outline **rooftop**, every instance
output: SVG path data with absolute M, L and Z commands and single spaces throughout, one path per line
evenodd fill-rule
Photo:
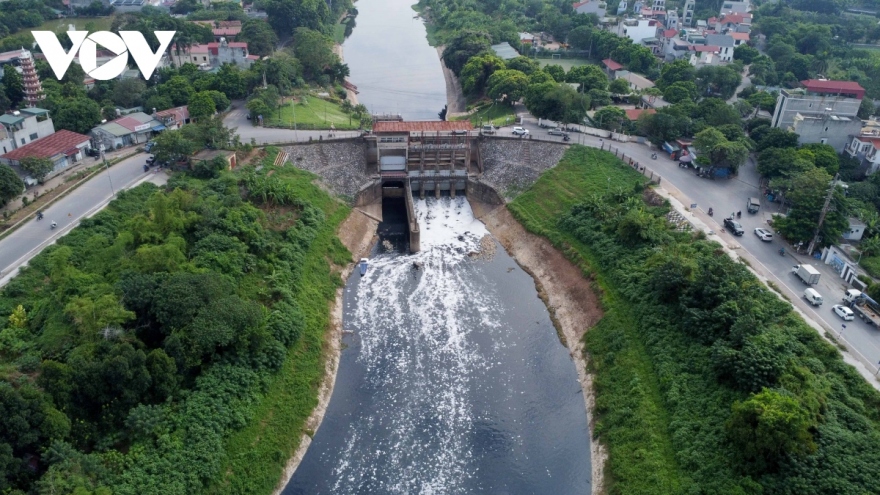
M 90 137 L 67 130 L 60 130 L 42 139 L 39 139 L 3 155 L 2 158 L 18 161 L 24 158 L 30 157 L 45 158 L 51 158 L 60 154 L 70 152 L 82 145 L 89 142 Z
M 602 60 L 602 63 L 610 70 L 614 71 L 619 70 L 623 68 L 623 65 L 609 58 L 610 59 L 606 59 Z
M 652 114 L 656 113 L 656 109 L 626 109 L 625 112 L 627 117 L 630 121 L 634 121 L 638 119 L 642 114 Z
M 803 87 L 812 92 L 830 94 L 852 94 L 859 98 L 863 98 L 865 94 L 865 89 L 856 82 L 850 81 L 829 80 L 815 79 L 801 81 Z
M 706 45 L 713 45 L 721 47 L 733 47 L 735 43 L 734 39 L 730 36 L 726 35 L 712 34 L 706 35 Z
M 168 117 L 172 117 L 179 122 L 183 122 L 189 118 L 188 106 L 183 106 L 156 112 L 156 118 L 163 119 Z
M 750 39 L 750 33 L 733 32 L 728 34 L 735 40 L 749 41 Z
M 373 129 L 373 133 L 388 132 L 430 132 L 462 130 L 472 130 L 473 127 L 470 121 L 379 121 L 374 124 Z

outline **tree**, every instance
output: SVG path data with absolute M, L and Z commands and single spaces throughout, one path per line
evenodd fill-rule
M 555 64 L 549 64 L 542 69 L 542 70 L 551 75 L 556 82 L 564 82 L 565 78 L 565 70 L 562 66 Z
M 571 68 L 566 76 L 566 82 L 577 83 L 581 84 L 581 92 L 586 93 L 593 89 L 605 90 L 608 85 L 608 79 L 606 75 L 598 66 L 592 65 L 582 65 Z
M 678 103 L 684 101 L 691 101 L 695 100 L 698 94 L 698 88 L 693 82 L 687 81 L 679 81 L 667 86 L 663 94 L 663 99 L 670 103 Z
M 30 174 L 30 176 L 39 181 L 46 177 L 50 173 L 54 170 L 54 163 L 50 160 L 46 158 L 30 157 L 25 157 L 20 160 L 20 165 L 22 169 Z
M 247 42 L 249 53 L 261 56 L 266 56 L 271 55 L 278 42 L 278 37 L 267 22 L 259 19 L 248 19 L 242 24 L 241 31 L 236 40 Z
M 173 106 L 181 106 L 187 104 L 194 91 L 188 79 L 183 76 L 177 75 L 172 77 L 166 82 L 159 86 L 159 94 L 166 95 L 171 99 Z
M 816 426 L 810 416 L 809 410 L 801 405 L 795 398 L 769 389 L 765 389 L 744 402 L 735 402 L 732 407 L 732 413 L 727 425 L 728 435 L 745 461 L 753 465 L 761 472 L 772 470 L 788 455 L 802 455 L 814 452 L 817 448 L 810 431 Z
M 567 42 L 572 47 L 578 50 L 588 50 L 591 44 L 594 30 L 589 26 L 580 26 L 571 30 L 568 34 Z
M 461 70 L 460 79 L 463 92 L 467 94 L 476 96 L 480 95 L 485 91 L 487 82 L 491 76 L 495 71 L 505 69 L 506 65 L 502 59 L 492 54 L 483 54 L 471 58 Z
M 627 95 L 632 92 L 629 85 L 627 81 L 623 79 L 616 79 L 611 81 L 608 87 L 608 91 L 614 95 Z
M 742 44 L 734 49 L 734 60 L 742 60 L 744 64 L 748 65 L 752 63 L 760 54 L 758 50 L 746 44 Z
M 265 9 L 268 15 L 268 21 L 276 33 L 283 35 L 294 32 L 301 27 L 316 31 L 321 30 L 323 26 L 331 22 L 332 14 L 326 2 L 322 0 L 268 0 L 265 5 Z
M 705 66 L 696 71 L 696 82 L 701 94 L 717 96 L 722 99 L 727 100 L 733 96 L 741 81 L 741 75 L 730 67 L 722 66 Z
M 200 92 L 192 95 L 189 100 L 188 107 L 190 116 L 197 121 L 202 119 L 204 117 L 209 117 L 214 114 L 216 110 L 214 100 L 208 92 Z
M 442 56 L 443 60 L 447 67 L 457 75 L 461 74 L 462 69 L 470 58 L 484 52 L 490 52 L 490 39 L 488 33 L 469 30 L 463 30 L 452 37 L 447 43 Z
M 762 151 L 769 148 L 797 148 L 799 136 L 795 133 L 778 128 L 770 128 L 758 139 L 756 139 L 756 151 Z
M 115 104 L 123 108 L 130 108 L 141 105 L 143 101 L 142 95 L 146 90 L 146 84 L 142 79 L 136 78 L 132 78 L 117 82 L 112 92 L 111 98 Z
M 693 109 L 691 117 L 695 119 L 701 119 L 706 125 L 716 127 L 728 124 L 740 125 L 742 118 L 738 111 L 723 100 L 716 98 L 703 98 Z
M 791 242 L 802 241 L 806 243 L 813 238 L 831 182 L 832 177 L 823 169 L 813 167 L 793 177 L 790 181 L 790 189 L 788 193 L 788 198 L 791 202 L 792 206 L 787 216 L 779 219 L 774 223 L 775 228 Z M 829 245 L 837 241 L 841 235 L 849 226 L 848 219 L 849 209 L 848 204 L 840 187 L 835 187 L 832 199 L 833 208 L 828 211 L 822 224 L 820 233 L 821 239 L 820 247 Z
M 79 98 L 71 100 L 63 100 L 55 110 L 54 117 L 54 122 L 57 128 L 65 129 L 82 134 L 87 134 L 97 125 L 102 121 L 100 104 L 88 98 Z
M 529 86 L 526 92 L 525 102 L 526 106 L 535 117 L 567 123 L 576 122 L 581 122 L 590 104 L 589 98 L 577 92 L 566 84 L 548 82 Z
M 318 31 L 303 27 L 295 29 L 294 36 L 294 53 L 296 57 L 302 65 L 304 77 L 310 80 L 317 80 L 320 75 L 324 74 L 325 69 L 329 68 L 335 63 L 339 61 L 338 57 L 332 51 L 330 44 L 329 39 Z
M 523 56 L 518 56 L 505 62 L 508 69 L 517 70 L 527 75 L 530 75 L 535 72 L 541 70 L 540 64 L 536 60 Z
M 21 195 L 25 188 L 24 183 L 10 167 L 5 165 L 0 165 L 0 207 L 4 206 L 11 200 Z
M 875 106 L 872 99 L 868 97 L 864 97 L 861 101 L 858 111 L 857 116 L 861 119 L 865 120 L 872 116 L 876 110 Z
M 23 77 L 19 72 L 10 66 L 10 70 L 5 70 L 2 81 L 5 89 L 5 95 L 9 100 L 12 107 L 17 107 L 19 103 L 23 100 L 25 95 Z
M 732 170 L 735 174 L 739 167 L 744 163 L 748 156 L 748 148 L 740 141 L 730 141 L 717 129 L 710 127 L 698 133 L 695 137 L 694 142 L 694 146 L 700 154 L 700 156 L 708 158 L 711 167 L 726 168 Z
M 606 106 L 595 112 L 592 118 L 593 122 L 601 128 L 615 132 L 620 132 L 628 122 L 626 114 L 623 110 L 617 107 L 610 106 Z
M 660 78 L 656 82 L 657 87 L 662 90 L 667 87 L 677 82 L 693 82 L 696 78 L 696 69 L 687 60 L 679 59 L 662 66 Z
M 818 143 L 809 143 L 802 146 L 800 150 L 810 151 L 813 164 L 817 167 L 825 169 L 832 176 L 838 172 L 840 167 L 840 162 L 837 154 L 834 148 L 830 145 Z
M 196 143 L 185 137 L 181 130 L 168 130 L 158 135 L 154 140 L 155 144 L 151 151 L 159 162 L 170 162 L 187 157 L 196 151 L 198 147 Z
M 494 100 L 500 100 L 503 98 L 511 104 L 521 99 L 524 95 L 529 83 L 529 80 L 527 75 L 517 70 L 510 70 L 507 69 L 494 72 L 487 82 L 487 95 Z
M 802 156 L 795 153 L 789 148 L 767 148 L 759 153 L 757 163 L 757 171 L 763 176 L 771 179 L 784 177 L 790 178 L 812 168 L 813 164 Z

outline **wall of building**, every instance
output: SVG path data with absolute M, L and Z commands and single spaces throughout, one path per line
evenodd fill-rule
M 798 122 L 794 130 L 799 136 L 799 142 L 803 144 L 808 143 L 819 143 L 824 142 L 832 147 L 839 153 L 843 152 L 850 140 L 850 136 L 854 134 L 858 134 L 861 129 L 861 121 L 857 119 L 846 121 L 836 121 L 829 119 L 805 119 Z

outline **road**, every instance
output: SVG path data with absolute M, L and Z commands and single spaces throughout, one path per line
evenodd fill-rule
M 0 287 L 16 274 L 18 268 L 46 247 L 75 227 L 82 219 L 91 215 L 103 208 L 113 197 L 114 193 L 132 186 L 140 181 L 148 179 L 155 182 L 163 182 L 168 177 L 163 173 L 154 173 L 156 168 L 145 174 L 143 168 L 147 154 L 141 153 L 125 160 L 102 172 L 44 210 L 44 220 L 32 219 L 19 226 L 17 230 L 0 241 Z M 51 231 L 50 226 L 52 221 L 57 221 L 57 228 Z
M 762 241 L 753 233 L 756 227 L 770 228 L 766 221 L 775 213 L 780 213 L 781 204 L 767 202 L 760 189 L 760 179 L 752 159 L 741 168 L 737 178 L 729 180 L 711 180 L 697 177 L 692 169 L 682 169 L 663 152 L 638 143 L 620 143 L 572 132 L 570 142 L 596 147 L 602 145 L 606 148 L 613 146 L 661 176 L 661 185 L 669 190 L 674 189 L 683 194 L 679 199 L 686 205 L 697 204 L 697 214 L 730 245 L 743 249 L 760 263 L 764 275 L 786 291 L 789 299 L 798 303 L 799 308 L 835 335 L 842 331 L 841 338 L 850 344 L 862 362 L 876 371 L 880 362 L 880 330 L 858 319 L 845 323 L 831 311 L 831 306 L 841 303 L 842 297 L 848 286 L 832 267 L 819 260 L 796 254 L 793 248 L 779 238 L 769 242 Z M 803 292 L 806 287 L 790 270 L 793 265 L 810 263 L 822 273 L 818 286 L 813 287 L 821 293 L 825 301 L 823 305 L 815 308 L 803 301 Z M 743 216 L 738 220 L 746 231 L 742 237 L 735 237 L 727 233 L 721 233 L 723 218 L 741 210 Z M 536 138 L 556 140 L 561 138 L 548 136 L 546 129 L 539 128 L 536 118 L 523 114 L 523 125 Z M 748 197 L 759 197 L 763 205 L 757 214 L 748 214 L 746 207 Z M 786 256 L 779 256 L 778 248 L 785 246 Z M 510 134 L 509 128 L 498 131 L 502 135 Z M 715 216 L 709 217 L 706 213 L 711 206 Z M 655 151 L 658 159 L 650 158 Z

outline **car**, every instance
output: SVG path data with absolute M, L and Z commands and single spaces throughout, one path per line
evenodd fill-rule
M 837 315 L 845 321 L 850 321 L 854 320 L 854 315 L 853 311 L 849 308 L 845 306 L 841 305 L 835 305 L 831 308 Z
M 99 157 L 101 154 L 100 150 L 96 148 L 89 148 L 87 151 L 88 156 L 95 157 Z
M 522 136 L 530 134 L 528 130 L 522 127 L 514 127 L 512 131 L 513 134 Z
M 561 136 L 566 135 L 564 131 L 558 128 L 554 128 L 547 131 L 548 135 L 556 135 Z
M 755 228 L 754 233 L 763 241 L 767 242 L 772 241 L 773 237 L 772 232 L 766 229 L 760 228 Z
M 451 130 L 451 135 L 464 135 L 468 134 L 468 131 L 466 130 L 453 130 L 452 132 Z
M 735 236 L 741 236 L 745 233 L 742 227 L 738 222 L 731 218 L 724 218 L 724 226 L 728 228 Z
M 145 146 L 144 148 L 146 152 L 150 152 L 153 147 L 155 144 L 155 142 L 153 141 L 149 141 Z

